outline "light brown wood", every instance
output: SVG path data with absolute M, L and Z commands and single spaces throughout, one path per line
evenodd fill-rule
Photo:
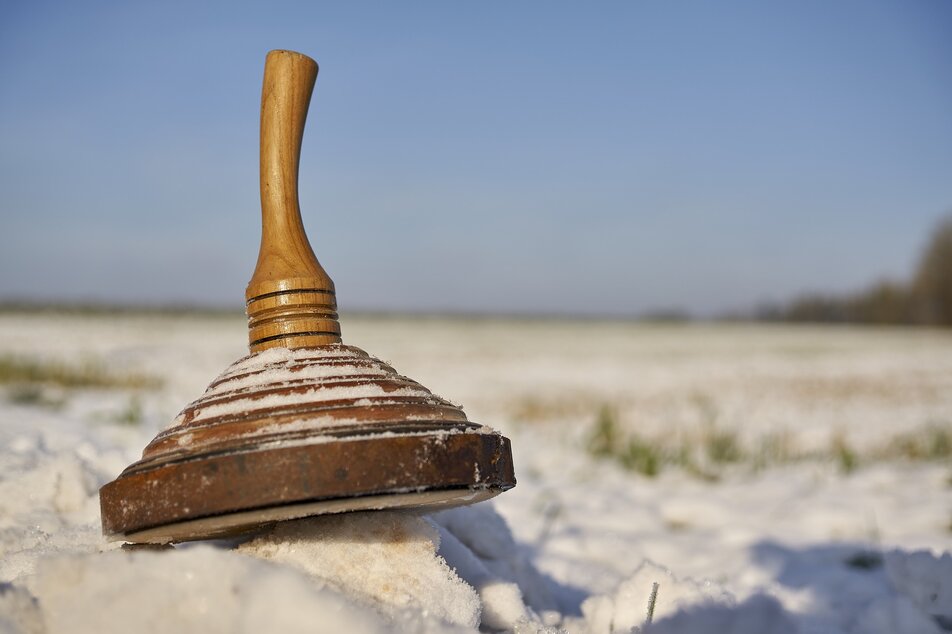
M 317 62 L 306 56 L 292 51 L 276 50 L 267 54 L 262 93 L 260 141 L 260 182 L 262 217 L 262 236 L 256 268 L 246 290 L 250 350 L 254 352 L 274 347 L 300 348 L 341 342 L 334 284 L 316 258 L 304 230 L 298 198 L 298 177 L 300 152 L 307 113 L 318 70 Z

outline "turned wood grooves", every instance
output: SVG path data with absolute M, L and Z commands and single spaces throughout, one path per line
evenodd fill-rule
M 240 449 L 273 441 L 291 441 L 316 435 L 341 438 L 382 432 L 399 433 L 477 431 L 481 425 L 470 422 L 461 408 L 431 392 L 416 381 L 397 373 L 395 369 L 356 347 L 339 344 L 325 347 L 321 355 L 300 349 L 291 357 L 250 371 L 240 370 L 253 356 L 240 359 L 209 385 L 204 395 L 184 408 L 177 419 L 177 424 L 159 433 L 144 450 L 142 460 L 130 466 L 124 473 L 140 471 L 183 456 Z M 373 392 L 357 396 L 328 396 L 352 388 L 366 388 Z M 245 403 L 239 410 L 229 406 L 237 401 Z M 269 373 L 276 378 L 263 379 Z
M 252 353 L 276 347 L 298 348 L 319 346 L 341 342 L 334 284 L 316 258 L 304 230 L 298 198 L 298 178 L 300 151 L 309 104 L 318 72 L 318 64 L 309 57 L 292 51 L 276 50 L 267 54 L 262 92 L 260 134 L 260 190 L 262 214 L 262 236 L 256 268 L 246 290 L 246 309 L 249 321 L 249 346 Z
M 438 497 L 437 509 L 484 500 L 516 485 L 508 439 L 467 419 L 463 410 L 356 347 L 334 344 L 317 349 L 275 350 L 240 358 L 212 382 L 204 395 L 192 403 L 145 448 L 142 457 L 99 491 L 104 534 L 132 541 L 181 541 L 235 533 L 267 522 L 319 513 L 376 508 L 424 508 Z M 257 512 L 253 521 L 245 516 Z

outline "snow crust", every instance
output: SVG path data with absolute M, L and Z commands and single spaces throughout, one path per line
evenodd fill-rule
M 947 465 L 888 463 L 865 467 L 850 475 L 811 463 L 771 467 L 755 473 L 729 473 L 713 484 L 673 470 L 651 480 L 587 456 L 578 435 L 586 420 L 518 424 L 502 405 L 558 387 L 589 385 L 586 398 L 629 383 L 634 393 L 648 384 L 689 395 L 702 375 L 723 383 L 731 368 L 751 366 L 793 376 L 798 363 L 769 350 L 757 352 L 755 363 L 731 342 L 695 342 L 708 350 L 689 363 L 683 353 L 654 356 L 639 383 L 615 332 L 601 349 L 593 339 L 584 356 L 565 332 L 508 324 L 505 329 L 435 324 L 425 342 L 416 338 L 419 323 L 367 323 L 360 345 L 398 359 L 411 377 L 463 401 L 501 426 L 513 442 L 519 486 L 491 502 L 425 516 L 390 511 L 292 521 L 240 540 L 184 545 L 165 550 L 123 549 L 100 536 L 97 490 L 129 464 L 164 423 L 239 354 L 243 323 L 200 320 L 0 317 L 0 349 L 74 361 L 93 354 L 115 366 L 163 377 L 164 388 L 146 393 L 77 389 L 61 407 L 19 404 L 0 394 L 0 632 L 471 632 L 478 631 L 707 633 L 939 633 L 952 631 L 952 555 L 948 551 L 952 489 Z M 827 345 L 841 365 L 826 358 L 817 366 L 829 376 L 871 374 L 878 368 L 919 368 L 920 396 L 903 409 L 858 387 L 856 409 L 834 408 L 868 436 L 884 438 L 893 426 L 950 415 L 942 387 L 952 374 L 952 338 L 869 336 L 834 329 L 827 340 L 811 334 L 813 346 Z M 810 435 L 827 417 L 808 393 L 802 402 L 785 401 Z M 129 425 L 114 422 L 134 397 L 141 406 L 141 422 Z M 557 340 L 575 357 L 568 363 L 545 357 Z M 753 333 L 771 345 L 790 346 L 785 333 Z M 645 627 L 653 584 L 659 584 L 652 625 Z M 667 333 L 671 351 L 694 334 Z M 641 351 L 657 349 L 656 333 L 640 341 Z M 723 348 L 719 369 L 704 355 Z M 894 412 L 890 425 L 880 424 L 881 410 Z M 849 349 L 864 358 L 853 366 Z M 454 351 L 453 340 L 473 347 Z
M 481 605 L 475 591 L 456 574 L 437 553 L 440 543 L 439 531 L 429 520 L 406 513 L 373 512 L 359 513 L 281 523 L 267 533 L 237 547 L 238 552 L 299 569 L 345 594 L 371 602 L 393 615 L 405 609 L 413 608 L 449 623 L 476 628 L 480 621 Z

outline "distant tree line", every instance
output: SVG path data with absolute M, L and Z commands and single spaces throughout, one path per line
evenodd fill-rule
M 761 308 L 756 314 L 759 319 L 775 321 L 816 322 L 830 322 L 909 325 L 916 324 L 952 327 L 952 213 L 936 226 L 921 256 L 916 271 L 909 282 L 882 281 L 854 295 L 840 296 L 817 294 L 803 295 L 785 306 Z

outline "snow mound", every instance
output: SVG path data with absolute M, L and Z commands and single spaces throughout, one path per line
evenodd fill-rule
M 557 623 L 560 616 L 547 588 L 547 582 L 514 541 L 508 526 L 489 504 L 443 511 L 432 519 L 401 511 L 357 513 L 312 518 L 282 523 L 237 548 L 238 552 L 296 568 L 322 583 L 355 599 L 369 604 L 405 627 L 405 621 L 411 614 L 422 614 L 447 624 L 470 628 L 527 632 L 551 631 L 542 620 Z
M 908 553 L 896 550 L 885 555 L 885 566 L 888 577 L 898 591 L 908 597 L 919 610 L 931 616 L 934 621 L 948 630 L 952 630 L 952 553 L 946 552 L 938 557 L 927 551 L 919 551 Z
M 43 618 L 38 603 L 35 598 L 24 589 L 5 583 L 0 583 L 0 632 L 7 634 L 39 634 L 44 632 Z
M 554 622 L 558 620 L 559 608 L 549 589 L 549 584 L 532 563 L 529 557 L 518 545 L 504 519 L 488 503 L 454 509 L 435 514 L 432 519 L 441 527 L 442 542 L 440 553 L 462 578 L 478 591 L 483 607 L 483 624 L 496 629 L 515 629 L 518 623 L 539 622 Z
M 646 632 L 652 634 L 700 634 L 710 632 L 721 634 L 796 634 L 798 630 L 797 625 L 790 615 L 786 614 L 778 601 L 765 595 L 755 595 L 736 606 L 713 603 L 695 605 L 677 612 L 645 628 Z
M 268 631 L 297 632 L 350 632 L 361 634 L 388 631 L 386 624 L 343 596 L 329 589 L 317 587 L 302 574 L 204 545 L 155 553 L 119 551 L 105 554 L 49 558 L 42 561 L 31 584 L 43 613 L 46 631 L 96 634 L 112 632 L 248 633 Z
M 101 464 L 95 464 L 99 455 L 89 443 L 48 442 L 42 433 L 31 430 L 21 434 L 0 424 L 0 442 L 0 559 L 0 581 L 11 581 L 33 572 L 38 558 L 79 549 L 94 550 L 100 548 L 98 487 L 107 477 Z
M 476 592 L 458 576 L 437 553 L 440 543 L 440 532 L 433 523 L 424 518 L 405 512 L 377 512 L 325 516 L 281 523 L 254 539 L 239 546 L 238 552 L 296 568 L 324 582 L 332 588 L 367 601 L 392 616 L 405 608 L 414 608 L 449 623 L 474 628 L 480 624 L 481 604 Z
M 688 579 L 679 579 L 669 570 L 647 560 L 641 564 L 631 576 L 620 584 L 612 594 L 589 597 L 582 603 L 582 611 L 588 623 L 589 631 L 595 634 L 608 634 L 620 631 L 629 631 L 644 625 L 647 619 L 649 603 L 656 583 L 657 589 L 654 600 L 653 615 L 655 620 L 699 606 L 717 606 L 722 611 L 730 612 L 735 603 L 734 597 L 715 583 Z M 676 626 L 682 628 L 689 626 L 681 624 Z

